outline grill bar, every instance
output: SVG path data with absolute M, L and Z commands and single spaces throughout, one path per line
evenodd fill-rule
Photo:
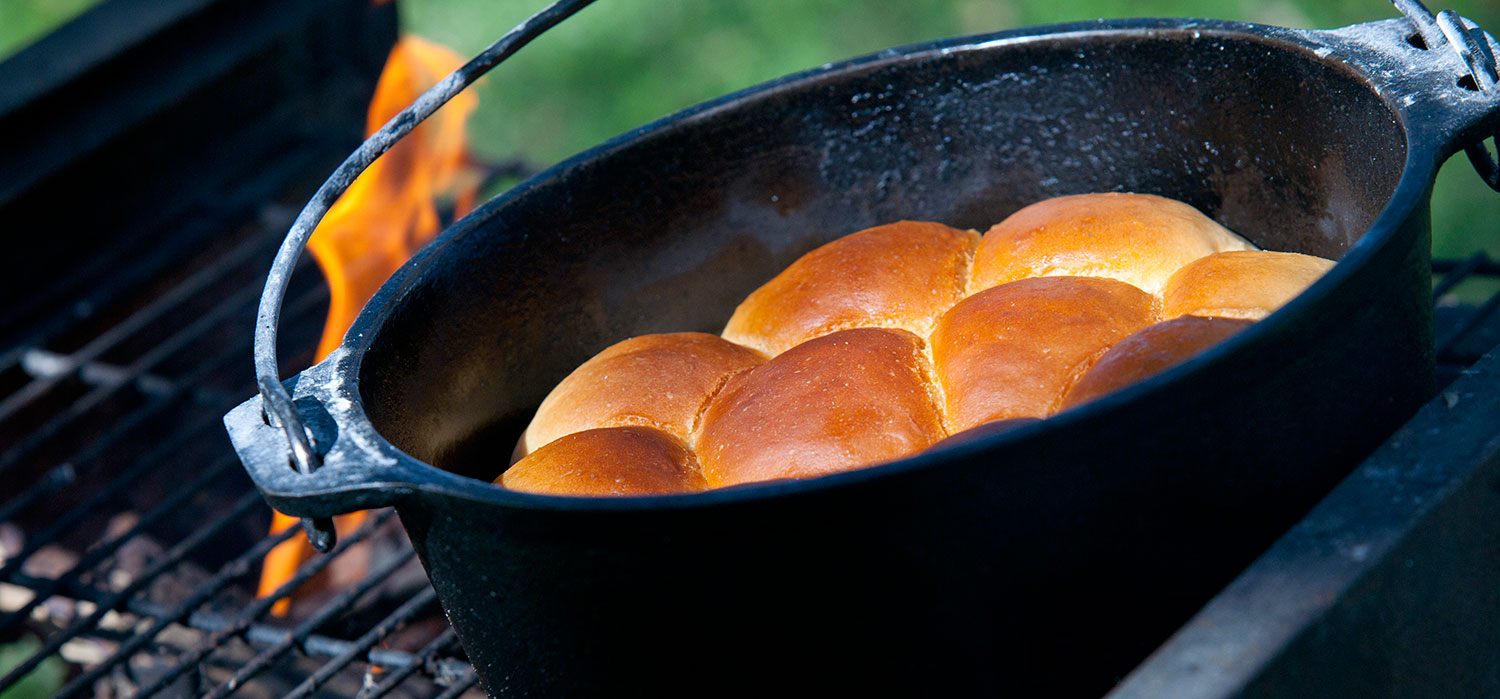
M 163 376 L 147 372 L 132 376 L 127 367 L 90 360 L 76 363 L 73 357 L 38 348 L 27 348 L 20 359 L 20 365 L 29 376 L 41 379 L 59 379 L 75 377 L 84 384 L 94 387 L 128 385 L 145 395 L 159 396 L 178 390 L 175 382 Z M 189 393 L 199 403 L 228 401 L 229 397 L 225 395 L 206 400 L 200 397 L 201 389 L 188 389 L 181 392 Z
M 66 642 L 95 627 L 104 616 L 165 572 L 178 565 L 189 552 L 210 540 L 219 533 L 237 517 L 243 516 L 260 503 L 259 493 L 251 492 L 244 495 L 232 509 L 229 515 L 210 525 L 198 530 L 168 551 L 165 555 L 158 559 L 138 578 L 100 603 L 93 613 L 72 624 L 61 633 L 48 640 L 42 649 L 38 651 L 0 679 L 0 690 L 8 688 L 37 667 L 43 659 L 57 652 Z
M 277 601 L 286 597 L 299 586 L 320 572 L 347 549 L 364 540 L 391 516 L 391 511 L 387 510 L 367 520 L 356 532 L 342 541 L 329 553 L 315 558 L 300 568 L 294 576 L 271 594 L 255 601 L 233 620 L 218 622 L 215 628 L 205 628 L 209 624 L 193 625 L 213 633 L 208 641 L 188 654 L 165 672 L 157 682 L 141 691 L 141 696 L 150 696 L 164 689 L 185 672 L 201 663 L 207 656 L 235 636 L 249 633 L 253 627 L 251 622 L 263 616 Z M 281 642 L 287 635 L 285 630 L 263 630 L 260 639 L 272 644 Z M 297 527 L 290 527 L 286 532 L 301 533 Z
M 129 433 L 142 422 L 177 404 L 179 395 L 205 378 L 221 371 L 225 365 L 240 358 L 242 349 L 232 345 L 217 355 L 206 360 L 176 383 L 176 390 L 156 396 L 139 409 L 134 415 L 122 419 L 117 427 L 90 443 L 81 453 L 89 453 L 91 458 L 107 451 L 115 440 Z M 3 474 L 85 413 L 92 404 L 81 406 L 75 403 L 0 456 L 0 474 Z M 327 289 L 322 286 L 318 286 L 293 301 L 291 313 L 304 313 L 327 298 Z M 254 287 L 248 287 L 232 296 L 240 305 L 223 304 L 213 314 L 221 322 L 236 311 L 247 312 L 247 295 L 253 297 Z M 185 343 L 211 328 L 215 324 L 194 322 L 167 339 L 166 344 Z M 94 393 L 89 395 L 107 395 L 119 386 L 100 394 Z M 76 456 L 69 461 L 79 462 L 86 459 Z M 181 337 L 192 332 L 192 337 Z
M 209 582 L 199 587 L 195 593 L 176 607 L 171 615 L 166 618 L 159 618 L 147 631 L 135 634 L 112 655 L 110 660 L 99 664 L 74 679 L 59 692 L 59 696 L 71 696 L 90 685 L 121 660 L 127 658 L 157 636 L 165 628 L 208 600 L 232 580 L 248 573 L 253 563 L 257 561 L 276 544 L 291 538 L 288 534 L 295 535 L 295 530 L 290 529 L 279 535 L 262 540 L 246 552 L 221 568 Z M 131 584 L 150 582 L 166 570 L 149 571 Z M 233 517 L 226 517 L 219 522 L 227 525 Z
M 105 399 L 124 386 L 138 382 L 148 371 L 205 334 L 219 324 L 230 319 L 242 308 L 253 289 L 242 289 L 231 294 L 227 299 L 193 321 L 122 369 L 119 375 L 97 387 L 84 396 L 76 400 L 65 415 L 70 420 L 95 407 Z M 185 393 L 187 387 L 183 386 L 174 391 L 160 392 L 160 395 Z M 85 365 L 75 359 L 72 363 L 81 371 Z M 54 433 L 62 428 L 49 425 L 48 429 Z
M 377 685 L 367 691 L 362 692 L 356 699 L 379 699 L 392 691 L 415 672 L 433 662 L 439 652 L 445 652 L 455 645 L 457 641 L 456 632 L 450 627 L 427 644 L 411 658 L 411 663 L 400 667 L 383 677 Z
M 265 237 L 251 237 L 190 276 L 174 288 L 169 290 L 94 339 L 68 357 L 72 369 L 95 360 L 105 352 L 132 336 L 190 298 L 202 292 L 229 270 L 244 264 L 266 252 L 275 241 Z M 51 389 L 71 371 L 34 381 L 22 390 L 0 401 L 0 420 L 4 420 Z M 5 366 L 16 363 L 28 348 L 44 343 L 35 341 L 23 345 L 6 358 Z
M 205 602 L 228 582 L 247 573 L 251 564 L 261 558 L 270 547 L 257 546 L 225 566 L 215 577 L 209 592 L 196 595 L 180 604 L 172 611 L 163 615 L 156 615 L 157 621 L 152 627 L 125 644 L 112 656 L 91 671 L 96 679 L 111 667 L 129 657 L 171 624 L 190 616 L 191 611 Z M 209 650 L 216 649 L 228 637 L 248 629 L 248 621 L 264 613 L 277 600 L 287 595 L 299 585 L 321 570 L 336 557 L 330 555 L 318 565 L 303 566 L 296 578 L 276 590 L 274 595 L 259 600 L 242 614 L 243 628 L 238 622 L 219 633 L 223 638 L 203 646 Z M 149 696 L 169 685 L 182 672 L 176 671 L 148 691 L 143 691 L 139 696 Z M 281 543 L 300 533 L 293 527 L 263 542 Z M 361 527 L 359 540 L 374 530 L 374 526 Z M 197 665 L 193 663 L 178 663 L 181 669 Z M 378 525 L 375 521 L 366 525 Z M 83 678 L 72 684 L 79 684 Z
M 64 463 L 47 471 L 40 481 L 36 483 L 11 500 L 0 505 L 0 521 L 7 521 L 26 507 L 44 497 L 52 495 L 64 489 L 76 481 L 77 473 L 71 463 Z M 4 575 L 0 575 L 2 581 Z
M 199 663 L 207 661 L 209 655 L 238 633 L 232 630 L 240 625 L 239 619 L 230 619 L 200 611 L 188 615 L 185 626 L 206 633 L 228 632 L 221 637 L 217 645 L 210 640 L 191 653 L 197 658 L 192 662 L 179 662 L 183 667 L 172 676 L 173 680 Z M 434 659 L 398 650 L 373 648 L 365 654 L 370 663 L 387 668 L 422 670 L 430 663 L 436 663 L 441 671 L 456 672 L 467 665 L 455 659 Z M 333 657 L 346 652 L 354 643 L 323 635 L 311 634 L 297 646 L 307 656 Z M 287 634 L 287 628 L 253 623 L 244 626 L 238 634 L 250 643 L 263 647 L 280 643 Z M 130 612 L 154 618 L 163 618 L 170 615 L 170 611 L 148 603 L 140 603 L 129 606 Z M 171 682 L 161 682 L 139 692 L 138 696 L 149 696 L 166 688 Z M 296 585 L 278 589 L 277 594 L 266 598 L 273 601 L 287 595 Z
M 436 592 L 429 586 L 422 589 L 363 635 L 344 652 L 327 662 L 288 695 L 288 699 L 300 699 L 308 696 L 358 658 L 367 653 L 372 647 L 409 620 L 415 614 L 433 605 L 436 601 Z
M 344 592 L 285 636 L 281 642 L 263 651 L 237 671 L 229 680 L 210 691 L 204 696 L 214 698 L 226 696 L 265 670 L 275 661 L 298 645 L 322 625 L 347 609 L 358 599 L 381 583 L 401 566 L 415 557 L 415 551 L 409 548 L 402 553 L 386 561 L 356 586 Z M 286 531 L 300 533 L 295 526 Z
M 433 699 L 452 699 L 464 693 L 477 684 L 477 676 L 471 666 L 451 684 L 448 689 L 438 695 Z
M 451 670 L 461 669 L 467 664 L 456 660 L 436 661 L 432 659 L 397 650 L 372 648 L 364 654 L 370 664 L 412 672 L 423 670 L 429 662 L 435 662 Z M 314 634 L 306 638 L 300 645 L 300 649 L 308 656 L 332 657 L 344 653 L 353 646 L 351 642 Z M 286 633 L 286 629 L 262 625 L 249 625 L 244 634 L 245 640 L 263 647 L 279 643 Z M 222 621 L 217 619 L 206 621 L 197 615 L 189 618 L 189 626 L 196 629 Z M 150 696 L 144 692 L 140 696 Z
M 173 493 L 160 504 L 144 515 L 127 531 L 90 549 L 66 572 L 33 589 L 33 598 L 16 610 L 0 618 L 0 634 L 26 618 L 29 612 L 59 590 L 80 582 L 80 578 L 158 520 L 174 512 L 187 499 L 238 463 L 233 457 L 226 457 L 216 461 L 199 477 L 191 481 Z
M 187 671 L 204 662 L 228 640 L 237 636 L 252 644 L 263 648 L 282 642 L 289 631 L 284 627 L 254 623 L 244 624 L 237 618 L 232 619 L 199 610 L 176 622 L 192 630 L 208 634 L 220 634 L 217 645 L 212 638 L 190 651 L 192 662 L 185 660 L 173 667 L 167 681 L 161 681 L 137 692 L 136 696 L 148 696 L 161 691 Z M 370 664 L 407 673 L 428 670 L 431 664 L 439 672 L 454 675 L 468 665 L 456 658 L 436 658 L 425 655 L 426 646 L 420 654 L 385 648 L 371 648 L 362 655 Z M 296 646 L 305 656 L 331 658 L 348 652 L 355 643 L 324 635 L 312 634 Z M 149 601 L 131 600 L 124 606 L 127 613 L 149 620 L 174 619 L 173 609 Z M 97 604 L 107 598 L 108 591 L 71 582 L 64 590 L 72 599 Z M 124 643 L 135 634 L 100 625 L 83 635 Z M 17 583 L 27 588 L 36 589 L 51 583 L 53 579 L 18 576 Z M 265 599 L 276 601 L 295 588 L 294 584 Z M 451 648 L 438 647 L 433 649 L 433 655 Z M 298 577 L 298 583 L 305 582 L 309 576 Z M 324 567 L 318 566 L 313 572 L 321 571 Z
M 93 509 L 109 501 L 163 459 L 167 454 L 218 424 L 211 413 L 205 412 L 186 429 L 177 432 L 167 443 L 152 451 L 116 477 L 109 486 L 89 497 L 83 504 L 60 516 L 42 532 L 28 539 L 22 553 L 0 568 L 0 581 L 4 581 L 31 555 L 42 546 L 51 542 L 89 514 Z M 90 442 L 68 461 L 72 473 L 87 473 L 91 468 L 80 467 L 79 463 L 95 468 L 106 461 L 102 456 L 109 453 L 115 442 L 132 434 L 135 430 L 175 405 L 176 393 L 160 396 L 145 404 Z M 216 369 L 223 369 L 237 358 L 237 352 L 226 351 L 189 375 L 178 386 L 184 388 L 194 385 L 196 380 Z M 327 289 L 316 287 L 323 292 L 314 291 L 297 300 L 295 313 L 303 312 L 323 299 Z M 36 491 L 28 490 L 17 497 L 18 502 L 5 504 L 6 511 L 18 511 L 41 497 Z M 19 447 L 0 458 L 0 477 L 6 473 L 7 458 L 20 451 Z
M 121 389 L 137 380 L 150 368 L 171 354 L 176 352 L 237 312 L 242 311 L 247 300 L 253 296 L 253 289 L 246 288 L 236 293 L 209 313 L 200 317 L 148 352 L 127 368 L 121 380 L 100 386 L 74 401 L 62 412 L 55 415 L 20 442 L 0 460 L 0 469 L 15 463 L 55 437 Z M 208 362 L 198 372 L 176 385 L 175 389 L 155 393 L 155 400 L 174 406 L 177 396 L 188 391 L 195 382 L 190 380 L 217 367 L 219 362 Z M 42 380 L 31 385 L 40 385 L 48 382 Z M 79 362 L 73 360 L 75 370 Z
M 1488 298 L 1485 302 L 1476 309 L 1469 313 L 1463 321 L 1443 339 L 1437 343 L 1437 353 L 1439 357 L 1451 357 L 1454 351 L 1464 339 L 1477 330 L 1500 306 L 1500 293 L 1496 293 Z
M 21 345 L 38 344 L 64 330 L 71 323 L 86 317 L 91 310 L 145 282 L 180 258 L 182 248 L 225 230 L 227 222 L 239 218 L 240 212 L 269 214 L 262 226 L 265 232 L 285 230 L 292 218 L 280 207 L 267 207 L 265 203 L 279 194 L 298 173 L 305 171 L 327 155 L 320 154 L 328 140 L 314 134 L 303 134 L 300 143 L 289 144 L 293 154 L 272 158 L 249 167 L 250 180 L 235 191 L 217 193 L 213 203 L 193 202 L 190 207 L 170 213 L 155 222 L 142 222 L 141 228 L 165 231 L 168 238 L 144 250 L 127 235 L 117 236 L 118 243 L 78 264 L 74 271 L 44 289 L 28 294 L 0 320 L 0 329 L 26 318 L 41 317 L 37 328 L 18 340 Z M 70 292 L 80 294 L 67 309 L 59 308 Z
M 328 555 L 315 558 L 302 568 L 294 580 L 263 600 L 258 600 L 237 618 L 232 619 L 199 610 L 192 612 L 182 621 L 180 612 L 156 603 L 132 599 L 125 606 L 125 611 L 143 619 L 176 621 L 193 630 L 216 635 L 190 651 L 191 657 L 178 663 L 162 681 L 138 692 L 137 696 L 148 696 L 162 690 L 198 663 L 204 662 L 229 639 L 238 635 L 250 643 L 264 647 L 280 643 L 286 636 L 287 628 L 244 622 L 269 610 L 271 603 L 285 596 L 324 568 L 341 551 L 337 549 Z M 454 674 L 467 665 L 461 661 L 449 658 L 435 659 L 431 656 L 448 648 L 438 647 L 430 654 L 415 654 L 392 649 L 372 648 L 362 655 L 373 665 L 400 670 L 407 673 L 426 669 L 429 664 L 436 665 L 439 671 Z M 297 646 L 307 656 L 335 657 L 348 652 L 355 643 L 313 633 Z M 70 580 L 63 589 L 72 599 L 98 604 L 106 600 L 110 592 Z M 124 643 L 135 634 L 103 626 L 89 630 L 86 635 Z M 54 579 L 20 575 L 15 581 L 21 585 L 34 590 L 55 583 Z M 364 539 L 351 537 L 351 544 Z M 104 662 L 119 662 L 112 658 Z
M 1466 278 L 1476 275 L 1491 277 L 1500 277 L 1500 262 L 1492 259 L 1484 252 L 1480 252 L 1468 258 L 1460 259 L 1443 258 L 1435 259 L 1432 263 L 1433 272 L 1441 274 L 1452 274 Z M 1476 265 L 1469 267 L 1468 262 L 1476 258 L 1480 260 Z
M 214 422 L 206 417 L 200 418 L 175 438 L 150 452 L 119 473 L 108 486 L 96 492 L 78 505 L 57 518 L 43 530 L 28 538 L 19 553 L 0 567 L 0 582 L 8 581 L 30 557 L 44 546 L 53 542 L 70 530 L 73 526 L 110 501 L 127 487 L 137 482 L 142 475 L 157 466 L 164 457 L 207 430 Z M 29 497 L 23 493 L 22 498 Z
M 1433 298 L 1437 299 L 1449 292 L 1461 282 L 1492 263 L 1484 252 L 1479 252 L 1457 263 L 1444 260 L 1433 261 L 1433 271 L 1443 275 L 1442 280 L 1434 286 Z M 1498 268 L 1488 274 L 1500 274 L 1500 265 L 1492 265 Z

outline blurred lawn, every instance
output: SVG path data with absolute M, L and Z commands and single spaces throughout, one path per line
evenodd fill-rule
M 91 6 L 99 4 L 100 0 L 0 0 L 0 60 L 34 41 L 55 27 L 67 21 Z
M 543 166 L 688 105 L 792 72 L 886 48 L 948 36 L 1103 17 L 1184 16 L 1232 19 L 1287 26 L 1328 28 L 1398 15 L 1385 0 L 898 0 L 600 0 L 520 52 L 478 87 L 482 105 L 472 121 L 476 149 L 495 161 L 518 155 Z M 1483 248 L 1500 257 L 1500 196 L 1483 187 L 1462 155 L 1450 161 L 1439 176 L 1434 204 L 1435 255 L 1461 255 Z M 397 0 L 405 28 L 471 55 L 543 5 L 545 0 Z M 0 0 L 0 57 L 6 53 L 97 0 Z M 1500 3 L 1495 0 L 1430 0 L 1433 9 L 1453 8 L 1494 32 L 1500 32 Z
M 477 87 L 482 103 L 472 123 L 479 153 L 498 159 L 519 154 L 539 164 L 549 164 L 624 131 L 700 101 L 796 71 L 890 47 L 949 36 L 1104 17 L 1185 16 L 1240 20 L 1294 27 L 1329 28 L 1399 15 L 1389 3 L 1375 0 L 831 0 L 602 0 L 538 39 Z M 1436 186 L 1433 218 L 1436 256 L 1456 256 L 1483 248 L 1500 257 L 1500 195 L 1483 186 L 1462 154 L 1444 166 Z M 399 0 L 404 28 L 449 45 L 467 55 L 476 52 L 545 3 L 495 3 L 488 0 Z M 1451 7 L 1493 32 L 1500 31 L 1500 3 L 1493 0 L 1451 0 L 1430 5 L 1436 10 Z

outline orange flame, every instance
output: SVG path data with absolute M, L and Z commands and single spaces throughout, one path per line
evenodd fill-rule
M 330 288 L 330 306 L 316 356 L 319 361 L 334 350 L 364 304 L 393 272 L 442 228 L 436 204 L 441 196 L 453 199 L 455 217 L 471 210 L 479 184 L 469 162 L 465 124 L 478 102 L 471 93 L 461 93 L 371 165 L 333 205 L 308 242 Z M 378 81 L 367 115 L 367 133 L 373 133 L 424 91 L 464 63 L 462 58 L 451 50 L 418 37 L 405 36 L 395 44 Z M 311 554 L 307 541 L 299 536 L 276 547 L 265 556 L 258 595 L 268 596 L 288 580 Z M 360 525 L 366 513 L 360 512 L 336 518 L 338 533 L 346 536 Z M 297 523 L 297 519 L 278 512 L 273 513 L 272 535 Z M 291 603 L 286 597 L 275 604 L 273 614 L 285 615 Z

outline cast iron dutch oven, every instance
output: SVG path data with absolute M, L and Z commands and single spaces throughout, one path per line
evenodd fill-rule
M 305 519 L 317 544 L 330 544 L 327 516 L 393 504 L 485 688 L 494 695 L 994 693 L 1010 687 L 1101 693 L 1306 510 L 1422 402 L 1433 369 L 1428 202 L 1436 167 L 1460 147 L 1487 165 L 1482 140 L 1500 121 L 1491 38 L 1454 15 L 1425 13 L 1330 31 L 1308 31 L 1216 21 L 1150 19 L 1083 23 L 938 41 L 817 68 L 691 108 L 576 156 L 489 202 L 439 236 L 385 284 L 329 358 L 281 384 L 275 372 L 274 328 L 287 275 L 313 225 L 353 175 L 447 97 L 588 0 L 548 8 L 429 93 L 350 158 L 299 218 L 269 279 L 256 339 L 261 392 L 225 417 L 235 447 L 270 505 Z M 606 499 L 533 496 L 490 485 L 541 397 L 578 364 L 614 341 L 644 333 L 720 329 L 738 301 L 807 250 L 852 231 L 902 218 L 984 229 L 1022 206 L 1050 196 L 1112 190 L 1157 193 L 1186 201 L 1265 248 L 1339 258 L 1331 272 L 1282 310 L 1194 360 L 1122 392 L 1026 428 L 870 469 L 817 479 L 678 496 Z

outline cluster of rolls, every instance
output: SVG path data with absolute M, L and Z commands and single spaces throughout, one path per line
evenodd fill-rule
M 929 222 L 902 221 L 850 234 L 808 253 L 741 302 L 720 336 L 691 332 L 640 336 L 612 345 L 579 367 L 548 395 L 517 445 L 510 467 L 495 482 L 514 490 L 561 495 L 635 495 L 680 493 L 780 479 L 801 479 L 860 468 L 1048 416 L 1153 375 L 1212 346 L 1287 302 L 1334 264 L 1324 258 L 1260 250 L 1186 204 L 1153 195 L 1113 193 L 1066 196 L 1035 203 L 1010 216 L 983 235 Z

